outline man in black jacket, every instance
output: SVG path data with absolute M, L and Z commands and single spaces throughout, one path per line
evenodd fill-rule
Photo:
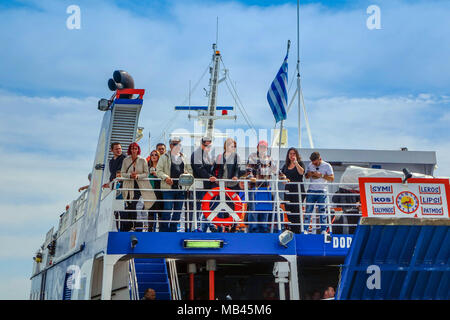
M 213 186 L 217 179 L 213 174 L 212 170 L 214 162 L 213 157 L 209 154 L 212 146 L 211 142 L 211 138 L 203 137 L 201 140 L 201 146 L 194 151 L 191 156 L 191 162 L 194 178 L 208 179 L 210 181 L 204 181 L 203 185 L 205 189 L 209 189 Z
M 203 188 L 204 190 L 196 192 L 197 206 L 197 211 L 200 212 L 201 208 L 201 200 L 204 196 L 207 191 L 206 190 L 213 188 L 217 179 L 213 174 L 212 170 L 214 162 L 213 158 L 210 153 L 212 142 L 211 138 L 207 137 L 203 137 L 201 140 L 201 146 L 194 151 L 191 156 L 191 164 L 194 178 L 201 179 L 208 179 L 208 181 L 203 181 Z M 203 232 L 206 232 L 209 224 L 207 223 L 202 223 L 201 228 Z
M 121 171 L 123 161 L 126 157 L 122 152 L 122 148 L 120 143 L 116 142 L 115 142 L 111 144 L 111 150 L 113 154 L 113 158 L 110 159 L 109 164 L 109 168 L 110 174 L 109 183 L 104 184 L 103 187 L 106 188 L 110 187 L 110 183 L 116 178 L 116 174 Z
M 122 152 L 121 144 L 117 142 L 113 142 L 111 145 L 111 150 L 113 154 L 113 158 L 110 159 L 109 163 L 109 167 L 110 175 L 109 182 L 104 184 L 102 188 L 112 188 L 114 187 L 112 183 L 117 176 L 117 172 L 121 171 L 123 161 L 126 157 Z M 127 212 L 119 211 L 121 212 L 113 212 L 117 220 L 120 215 L 120 219 L 125 219 L 129 216 Z M 115 199 L 123 199 L 122 195 L 119 191 Z M 123 228 L 116 220 L 116 226 L 118 230 Z M 122 182 L 119 182 L 116 188 L 120 188 Z

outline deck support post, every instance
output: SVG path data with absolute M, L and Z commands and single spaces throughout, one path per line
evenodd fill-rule
M 288 262 L 276 262 L 275 261 L 273 270 L 273 274 L 275 277 L 275 283 L 279 283 L 279 299 L 282 300 L 286 300 L 285 291 L 285 283 L 289 282 L 288 278 L 289 278 L 290 269 L 289 264 Z
M 117 262 L 125 255 L 105 255 L 103 258 L 103 275 L 102 284 L 101 299 L 104 300 L 111 300 L 112 285 L 113 281 L 114 267 Z
M 215 276 L 214 272 L 216 271 L 216 260 L 214 259 L 208 259 L 207 262 L 206 266 L 206 270 L 209 271 L 209 300 L 215 300 L 215 281 L 214 276 Z
M 299 293 L 298 275 L 297 264 L 297 256 L 295 255 L 283 255 L 282 257 L 288 261 L 289 265 L 290 272 L 289 273 L 289 284 L 290 300 L 300 300 Z

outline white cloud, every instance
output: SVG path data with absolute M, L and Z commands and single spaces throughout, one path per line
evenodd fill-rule
M 94 153 L 97 137 L 92 135 L 93 130 L 98 130 L 98 123 L 103 113 L 97 110 L 96 103 L 98 99 L 92 98 L 86 98 L 78 99 L 66 97 L 52 97 L 46 98 L 15 95 L 0 91 L 0 108 L 2 115 L 0 119 L 0 146 L 9 150 L 18 150 L 47 153 L 63 149 L 67 154 L 68 160 Z M 72 139 L 75 135 L 78 139 Z M 79 149 L 74 144 L 79 145 Z M 72 152 L 73 148 L 77 152 Z M 27 158 L 23 160 L 31 160 Z

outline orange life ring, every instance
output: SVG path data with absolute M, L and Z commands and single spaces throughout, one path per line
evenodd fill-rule
M 210 215 L 212 213 L 211 209 L 211 205 L 210 201 L 219 195 L 219 191 L 220 187 L 215 187 L 209 191 L 204 195 L 201 207 L 203 214 L 207 220 Z M 234 205 L 234 211 L 238 216 L 241 222 L 242 221 L 243 211 L 243 205 L 241 200 L 238 194 L 230 189 L 225 187 L 226 193 L 226 195 L 233 201 Z M 212 220 L 213 224 L 217 226 L 219 225 L 224 226 L 230 226 L 235 223 L 240 221 L 236 221 L 230 214 L 227 218 L 220 218 L 216 215 Z M 221 223 L 213 223 L 216 222 L 223 222 Z

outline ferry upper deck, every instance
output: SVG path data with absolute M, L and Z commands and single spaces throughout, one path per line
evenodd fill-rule
M 138 299 L 143 297 L 145 287 L 155 287 L 159 299 L 193 299 L 194 276 L 207 287 L 214 283 L 214 274 L 219 278 L 215 296 L 209 289 L 209 299 L 232 292 L 235 297 L 262 299 L 266 291 L 268 296 L 294 299 L 305 298 L 317 286 L 329 285 L 337 287 L 340 271 L 352 243 L 353 235 L 361 216 L 359 185 L 357 181 L 342 183 L 341 178 L 346 168 L 356 165 L 367 168 L 398 170 L 408 167 L 411 171 L 425 175 L 432 175 L 436 162 L 436 153 L 404 150 L 384 151 L 322 149 L 299 149 L 302 159 L 307 159 L 312 151 L 318 151 L 334 168 L 336 182 L 328 183 L 323 203 L 317 203 L 308 225 L 303 222 L 308 204 L 305 200 L 292 211 L 291 203 L 286 198 L 285 183 L 276 175 L 269 179 L 252 181 L 248 179 L 230 180 L 219 179 L 213 188 L 203 188 L 201 179 L 179 179 L 180 189 L 160 189 L 153 187 L 147 191 L 181 192 L 183 197 L 176 199 L 158 198 L 159 207 L 145 208 L 145 197 L 136 200 L 132 210 L 121 195 L 123 191 L 139 191 L 133 188 L 127 189 L 120 185 L 126 178 L 115 178 L 110 188 L 102 188 L 109 178 L 108 161 L 113 156 L 109 147 L 112 142 L 119 142 L 125 150 L 136 138 L 139 114 L 143 103 L 144 90 L 124 89 L 119 91 L 112 101 L 99 103 L 99 108 L 104 114 L 89 188 L 69 204 L 67 211 L 61 215 L 57 230 L 51 229 L 34 258 L 31 299 Z M 163 218 L 165 212 L 175 214 L 177 210 L 164 210 L 164 203 L 169 201 L 181 203 L 175 232 L 160 232 L 162 224 L 171 222 Z M 255 151 L 248 148 L 237 148 L 243 165 L 249 154 Z M 227 188 L 229 182 L 238 183 L 239 188 L 231 190 Z M 127 222 L 132 224 L 133 230 L 120 230 Z M 280 159 L 285 159 L 287 148 L 281 148 Z M 194 147 L 185 146 L 184 152 L 189 156 Z M 307 195 L 309 181 L 302 181 Z M 144 178 L 150 181 L 161 181 L 157 178 Z M 275 282 L 280 289 L 273 293 Z M 246 288 L 248 293 L 235 293 Z M 190 287 L 189 293 L 180 288 Z M 264 219 L 248 218 L 255 215 Z M 77 280 L 73 286 L 74 273 Z M 123 98 L 126 93 L 132 97 Z M 288 290 L 283 289 L 286 282 Z

